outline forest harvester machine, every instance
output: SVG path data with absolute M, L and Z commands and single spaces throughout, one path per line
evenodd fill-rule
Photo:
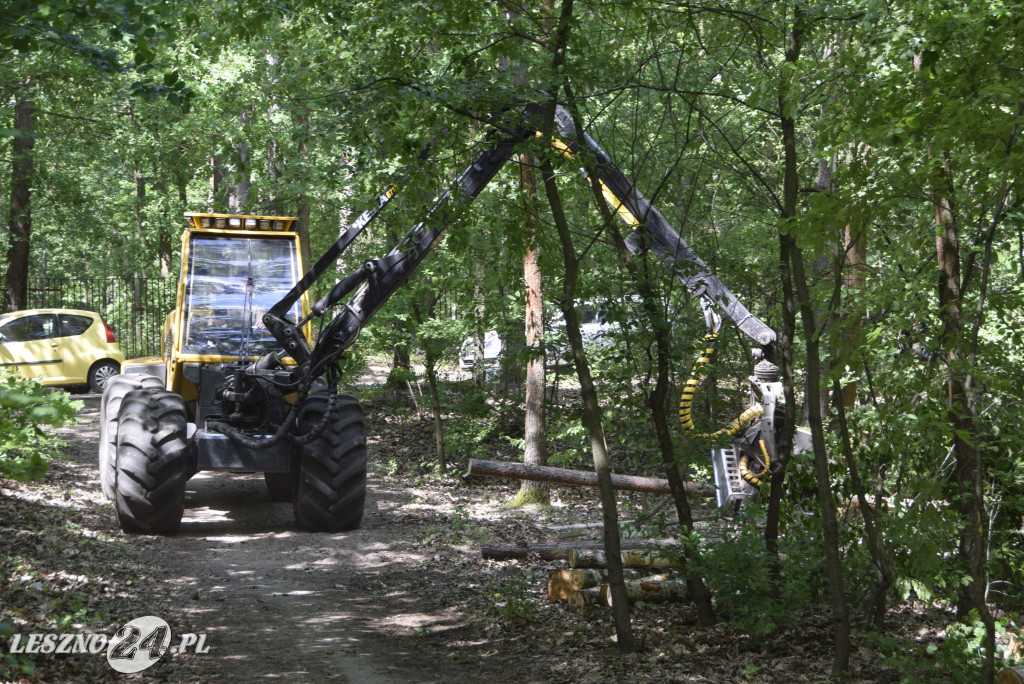
M 333 270 L 339 257 L 396 196 L 397 187 L 391 184 L 307 272 L 304 268 L 293 217 L 187 213 L 175 310 L 167 317 L 161 356 L 129 361 L 102 395 L 99 464 L 102 491 L 113 500 L 119 527 L 129 532 L 166 533 L 178 528 L 183 514 L 187 480 L 200 471 L 263 472 L 272 498 L 293 502 L 297 523 L 316 532 L 355 529 L 361 522 L 365 497 L 367 449 L 363 413 L 356 398 L 339 393 L 339 361 L 369 320 L 420 264 L 456 218 L 459 206 L 474 199 L 526 140 L 537 137 L 546 107 L 529 105 L 513 120 L 499 121 L 472 161 L 388 255 L 367 261 L 335 284 L 328 294 L 311 306 L 307 293 L 314 282 Z M 751 402 L 737 421 L 710 436 L 730 443 L 711 450 L 720 507 L 752 497 L 774 462 L 781 417 L 782 387 L 771 356 L 776 334 L 738 301 L 588 135 L 578 131 L 568 111 L 556 106 L 552 146 L 568 159 L 589 154 L 592 172 L 611 208 L 631 227 L 628 249 L 655 253 L 701 303 L 708 328 L 706 344 L 685 387 L 679 411 L 683 430 L 693 432 L 692 400 L 713 352 L 724 314 L 756 342 L 756 368 L 749 380 Z M 798 433 L 797 448 L 805 448 L 806 433 Z

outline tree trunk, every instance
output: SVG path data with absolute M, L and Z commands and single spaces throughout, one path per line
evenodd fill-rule
M 482 386 L 486 383 L 485 351 L 486 333 L 484 324 L 486 319 L 486 265 L 482 262 L 476 262 L 474 266 L 474 324 L 473 337 L 474 345 L 473 354 L 474 358 L 473 377 L 476 384 Z
M 523 464 L 542 467 L 548 463 L 545 420 L 545 381 L 546 363 L 543 339 L 543 314 L 542 275 L 539 264 L 540 249 L 536 234 L 537 221 L 535 207 L 536 191 L 532 158 L 524 153 L 520 158 L 520 183 L 525 211 L 526 252 L 524 259 L 524 281 L 526 289 L 525 332 L 528 357 L 526 369 L 524 446 Z M 530 480 L 523 480 L 520 489 L 510 505 L 540 504 L 545 505 L 550 503 L 549 493 L 545 486 Z
M 602 568 L 574 568 L 563 572 L 568 572 L 568 581 L 571 588 L 577 590 L 595 587 L 607 583 L 607 570 Z M 642 568 L 634 568 L 632 569 L 624 569 L 624 576 L 627 581 L 645 579 L 655 579 L 663 580 L 668 578 L 664 575 L 659 575 L 654 578 L 647 577 L 643 574 L 650 571 Z
M 997 684 L 1024 684 L 1024 666 L 1006 667 L 999 672 Z
M 820 338 L 801 250 L 792 235 L 787 233 L 779 237 L 788 261 L 796 300 L 802 321 L 806 354 L 806 383 L 805 404 L 810 418 L 817 490 L 823 525 L 823 544 L 828 573 L 832 611 L 834 647 L 832 675 L 838 677 L 849 671 L 850 632 L 835 507 L 828 470 L 828 458 L 822 419 Z M 796 216 L 799 183 L 796 142 L 796 123 L 789 98 L 794 94 L 784 86 L 779 98 L 780 123 L 784 153 L 783 219 L 791 220 Z M 802 44 L 804 21 L 802 10 L 796 6 L 792 26 L 787 38 L 786 61 L 794 65 L 798 60 Z
M 952 429 L 961 531 L 958 547 L 958 561 L 970 580 L 962 589 L 957 602 L 958 618 L 965 620 L 972 609 L 976 609 L 986 627 L 984 681 L 992 683 L 994 676 L 994 621 L 985 600 L 986 523 L 987 517 L 984 502 L 982 454 L 978 446 L 983 438 L 975 424 L 975 410 L 968 388 L 970 377 L 964 372 L 962 346 L 964 342 L 963 304 L 961 293 L 958 228 L 953 208 L 953 184 L 947 152 L 939 155 L 937 181 L 933 194 L 938 270 L 938 314 L 943 326 L 938 340 L 945 354 L 949 373 L 947 383 L 948 396 L 947 419 Z
M 311 263 L 310 242 L 310 225 L 311 209 L 308 196 L 303 192 L 299 192 L 296 198 L 298 219 L 295 229 L 299 236 L 303 262 L 307 267 Z M 297 147 L 296 172 L 292 176 L 299 176 L 298 180 L 304 180 L 305 171 L 308 167 L 309 145 L 308 125 L 309 119 L 309 112 L 304 109 L 295 115 L 296 126 L 306 132 L 300 140 Z
M 412 406 L 418 410 L 415 394 L 412 388 L 411 379 L 413 375 L 412 364 L 408 349 L 405 345 L 394 345 L 393 350 L 393 363 L 385 384 L 385 388 L 394 394 L 397 403 Z
M 777 440 L 776 460 L 769 480 L 770 486 L 769 499 L 764 532 L 766 551 L 775 559 L 779 558 L 778 541 L 786 476 L 791 456 L 796 424 L 797 403 L 796 399 L 793 348 L 796 332 L 796 301 L 793 289 L 793 280 L 788 257 L 788 240 L 780 235 L 780 272 L 783 295 L 782 300 L 782 331 L 776 346 L 776 361 L 780 371 L 784 398 L 782 428 Z
M 843 259 L 846 267 L 843 282 L 844 295 L 843 300 L 843 318 L 840 340 L 844 349 L 859 349 L 863 342 L 863 329 L 861 322 L 866 312 L 863 293 L 866 283 L 866 230 L 863 226 L 855 225 L 852 219 L 847 219 L 844 238 L 845 252 Z M 852 409 L 856 403 L 858 386 L 856 380 L 851 380 L 842 387 L 842 400 L 845 408 Z
M 4 306 L 6 311 L 14 311 L 27 308 L 27 291 L 31 238 L 31 193 L 34 158 L 33 154 L 35 115 L 34 101 L 23 96 L 16 100 L 14 111 L 14 128 L 18 132 L 12 143 L 11 189 L 7 260 L 4 295 Z
M 238 163 L 233 172 L 228 197 L 228 205 L 231 213 L 246 213 L 246 208 L 248 204 L 251 181 L 251 172 L 249 156 L 249 147 L 246 141 L 246 133 L 249 122 L 249 112 L 241 112 L 239 119 L 239 123 L 242 129 L 242 139 L 235 144 Z
M 577 313 L 574 304 L 579 265 L 551 163 L 545 159 L 541 168 L 546 192 L 562 247 L 565 269 L 561 307 L 572 356 L 580 385 L 586 426 L 590 436 L 592 457 L 598 481 L 603 513 L 605 548 L 609 558 L 609 582 L 614 599 L 613 612 L 619 649 L 628 654 L 636 649 L 628 608 L 628 600 L 623 582 L 617 504 L 612 483 L 611 465 L 602 423 L 601 409 L 585 352 Z M 571 14 L 572 0 L 564 0 L 562 14 L 565 24 L 564 29 L 560 20 L 559 34 L 568 32 L 568 18 Z M 554 104 L 551 104 L 545 124 L 545 137 L 549 137 L 553 127 Z M 556 67 L 560 65 L 557 55 L 564 54 L 564 42 L 561 49 L 556 51 Z
M 429 340 L 423 343 L 425 355 L 425 374 L 427 381 L 434 427 L 435 447 L 439 472 L 444 474 L 447 468 L 439 385 L 436 370 L 438 360 L 433 345 Z M 437 295 L 435 291 L 431 290 L 426 293 L 424 305 L 426 315 L 421 314 L 420 308 L 417 304 L 413 304 L 415 319 L 420 328 L 426 321 L 435 317 Z

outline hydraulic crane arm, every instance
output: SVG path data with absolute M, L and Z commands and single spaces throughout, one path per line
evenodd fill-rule
M 315 304 L 306 320 L 292 323 L 283 316 L 310 286 L 326 273 L 362 230 L 383 211 L 396 194 L 397 186 L 391 185 L 379 196 L 375 206 L 362 214 L 277 305 L 264 314 L 263 322 L 288 354 L 305 368 L 306 386 L 325 372 L 353 342 L 378 309 L 401 287 L 443 236 L 456 217 L 458 206 L 478 196 L 525 139 L 536 137 L 539 126 L 524 125 L 504 132 L 492 134 L 471 165 L 462 171 L 450 188 L 434 201 L 421 222 L 415 225 L 386 257 L 369 260 L 337 284 L 329 294 Z M 691 293 L 700 298 L 705 307 L 716 306 L 761 346 L 768 349 L 777 336 L 769 327 L 752 315 L 711 271 L 651 203 L 636 188 L 589 135 L 578 133 L 567 110 L 559 106 L 555 113 L 556 136 L 551 144 L 569 157 L 585 152 L 593 156 L 595 171 L 608 203 L 634 229 L 626 244 L 634 253 L 648 247 L 675 272 Z M 310 349 L 301 333 L 302 324 L 336 306 L 352 293 L 356 292 L 325 327 L 316 346 Z M 543 112 L 542 105 L 529 105 L 524 111 L 526 123 L 540 122 Z

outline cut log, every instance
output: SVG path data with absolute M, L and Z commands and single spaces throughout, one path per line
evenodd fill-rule
M 664 580 L 658 578 L 660 577 L 625 582 L 626 594 L 630 604 L 637 601 L 654 602 L 684 601 L 689 599 L 686 583 L 680 580 Z M 605 584 L 601 587 L 599 600 L 602 605 L 611 606 L 612 600 L 609 585 Z
M 607 583 L 607 571 L 602 569 L 576 568 L 570 571 L 570 586 L 575 590 L 580 590 L 599 586 L 603 583 Z
M 519 463 L 477 459 L 471 459 L 466 476 L 487 476 L 554 483 L 571 486 L 598 487 L 596 472 L 564 469 L 545 466 L 532 466 Z M 670 493 L 668 481 L 664 479 L 612 474 L 612 482 L 614 489 L 663 494 Z M 687 492 L 693 495 L 708 498 L 715 497 L 715 488 L 710 485 L 690 482 L 684 483 Z
M 1024 684 L 1024 666 L 1017 666 L 1015 667 L 1007 667 L 1000 671 L 997 677 L 997 684 Z
M 645 548 L 645 549 L 626 550 L 622 551 L 622 562 L 625 567 L 680 567 L 682 563 L 678 555 L 674 553 Z M 603 549 L 575 548 L 569 552 L 569 565 L 573 568 L 601 568 L 606 566 L 607 560 Z
M 572 591 L 567 599 L 569 604 L 575 607 L 580 608 L 589 605 L 598 604 L 600 600 L 601 587 L 593 587 L 576 591 Z
M 588 588 L 597 587 L 604 583 L 607 583 L 607 569 L 603 568 L 575 568 L 570 571 L 570 582 L 572 589 L 577 590 Z M 628 568 L 624 568 L 624 578 L 627 580 L 638 580 L 645 578 L 644 569 Z
M 519 545 L 509 544 L 481 544 L 481 558 L 492 560 L 520 560 L 535 555 L 541 559 L 549 561 L 568 560 L 570 551 L 575 548 L 584 549 L 604 549 L 604 542 L 596 540 L 592 541 L 571 540 L 573 541 L 524 544 Z M 679 541 L 672 539 L 625 539 L 620 542 L 623 549 L 644 549 L 652 547 L 678 547 Z
M 561 569 L 552 571 L 549 576 L 547 586 L 547 590 L 548 598 L 553 601 L 566 600 L 576 590 L 572 585 L 572 574 L 569 570 Z

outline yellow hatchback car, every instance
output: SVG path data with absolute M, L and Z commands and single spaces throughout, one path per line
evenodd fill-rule
M 24 376 L 37 379 L 44 385 L 87 385 L 93 391 L 101 394 L 110 378 L 120 373 L 124 358 L 113 332 L 99 314 L 90 311 L 69 309 L 37 309 L 0 314 L 0 368 L 15 370 Z

